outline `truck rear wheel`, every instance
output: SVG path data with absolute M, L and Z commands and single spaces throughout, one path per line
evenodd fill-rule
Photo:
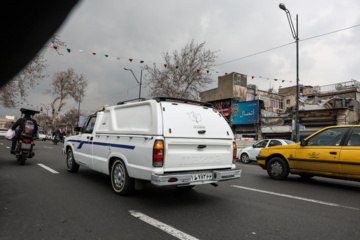
M 116 194 L 126 196 L 124 195 L 129 195 L 133 193 L 135 189 L 135 182 L 133 178 L 129 177 L 126 167 L 123 161 L 119 159 L 116 159 L 112 165 L 111 170 L 111 179 L 112 187 Z

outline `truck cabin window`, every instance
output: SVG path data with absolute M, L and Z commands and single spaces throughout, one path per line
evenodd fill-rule
M 92 133 L 93 131 L 96 119 L 96 117 L 91 117 L 87 123 L 85 133 Z

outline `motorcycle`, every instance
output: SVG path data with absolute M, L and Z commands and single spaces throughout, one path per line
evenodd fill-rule
M 60 136 L 59 135 L 55 135 L 53 141 L 54 145 L 58 145 L 57 144 L 60 140 Z
M 33 138 L 20 137 L 20 138 L 17 142 L 17 144 L 15 150 L 15 156 L 20 163 L 20 165 L 24 165 L 27 158 L 31 158 L 35 156 L 35 154 L 33 151 L 34 142 Z

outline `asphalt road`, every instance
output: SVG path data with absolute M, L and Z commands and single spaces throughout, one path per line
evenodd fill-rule
M 147 239 L 342 239 L 360 239 L 360 183 L 356 182 L 330 179 L 316 177 L 311 180 L 306 181 L 295 175 L 290 175 L 286 181 L 277 181 L 269 179 L 266 172 L 254 163 L 249 165 L 237 164 L 243 171 L 241 179 L 221 183 L 217 188 L 210 185 L 197 186 L 192 190 L 186 191 L 170 188 L 156 188 L 149 184 L 144 189 L 129 197 L 121 197 L 112 192 L 110 180 L 108 176 L 81 167 L 77 174 L 68 173 L 65 164 L 65 157 L 61 153 L 62 145 L 53 145 L 51 141 L 42 142 L 37 140 L 35 148 L 36 156 L 26 162 L 24 166 L 20 166 L 13 155 L 9 154 L 11 141 L 0 139 L 0 239 Z

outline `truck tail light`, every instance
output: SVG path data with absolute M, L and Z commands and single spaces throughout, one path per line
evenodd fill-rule
M 234 164 L 237 156 L 237 146 L 234 140 L 233 142 L 233 162 Z
M 163 166 L 164 154 L 164 145 L 163 140 L 156 140 L 154 144 L 153 151 L 153 167 L 161 167 Z

